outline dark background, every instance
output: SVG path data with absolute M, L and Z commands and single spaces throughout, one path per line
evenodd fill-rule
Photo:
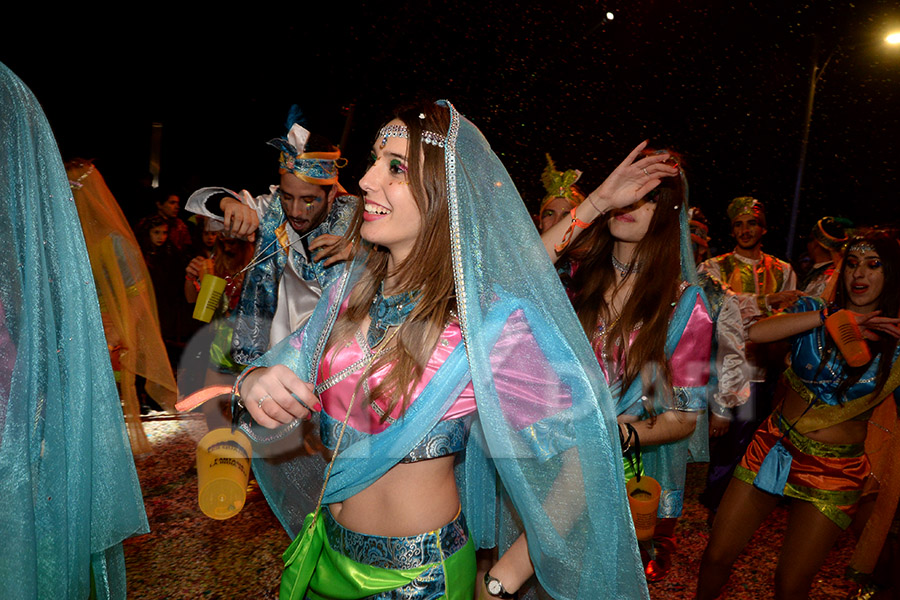
M 886 224 L 899 220 L 897 139 L 900 134 L 900 49 L 880 42 L 890 28 L 900 29 L 900 6 L 896 1 L 738 2 L 683 1 L 581 2 L 305 2 L 245 5 L 240 12 L 185 2 L 178 10 L 155 7 L 67 10 L 66 17 L 48 14 L 3 20 L 0 59 L 30 86 L 45 109 L 65 158 L 92 157 L 131 219 L 151 210 L 142 205 L 140 189 L 147 179 L 153 123 L 161 124 L 161 185 L 186 194 L 200 186 L 219 185 L 260 193 L 276 180 L 277 151 L 265 142 L 286 132 L 284 121 L 290 104 L 299 103 L 314 130 L 339 143 L 349 122 L 343 153 L 351 162 L 341 175 L 344 185 L 354 192 L 375 130 L 397 104 L 419 95 L 449 99 L 487 135 L 533 212 L 544 193 L 539 180 L 549 151 L 559 168 L 583 169 L 582 187 L 589 192 L 641 139 L 682 152 L 691 188 L 691 201 L 709 216 L 718 251 L 731 249 L 724 208 L 735 195 L 753 195 L 765 202 L 769 223 L 766 251 L 784 255 L 813 63 L 828 63 L 817 85 L 799 213 L 798 237 L 805 236 L 816 219 L 827 214 L 847 217 L 859 225 Z M 798 240 L 793 258 L 804 249 Z

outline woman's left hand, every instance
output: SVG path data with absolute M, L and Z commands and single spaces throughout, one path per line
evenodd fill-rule
M 593 191 L 588 198 L 595 207 L 604 206 L 608 209 L 622 208 L 635 203 L 661 183 L 662 178 L 676 176 L 679 171 L 678 167 L 665 162 L 671 157 L 666 153 L 650 155 L 636 160 L 640 153 L 648 145 L 646 140 L 632 150 L 630 154 L 613 171 L 600 186 Z

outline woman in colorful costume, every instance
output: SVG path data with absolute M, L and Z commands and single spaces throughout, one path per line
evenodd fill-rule
M 472 598 L 476 583 L 488 597 L 510 597 L 536 572 L 537 582 L 554 598 L 639 598 L 648 596 L 625 495 L 622 462 L 611 399 L 591 349 L 512 181 L 480 132 L 447 102 L 401 110 L 380 132 L 373 147 L 373 165 L 359 183 L 365 195 L 363 220 L 353 231 L 375 247 L 348 264 L 344 274 L 327 289 L 307 325 L 264 355 L 236 384 L 247 413 L 235 411 L 239 425 L 255 442 L 254 472 L 270 504 L 292 536 L 303 530 L 286 553 L 281 598 Z M 596 192 L 598 204 L 628 204 L 640 189 L 659 179 L 628 163 L 616 170 Z M 328 470 L 319 517 L 303 515 L 315 508 L 323 460 L 314 454 L 305 458 L 299 431 L 304 418 L 317 414 L 324 445 L 340 449 Z M 499 546 L 501 556 L 482 581 L 476 582 L 475 549 Z M 303 556 L 314 563 L 308 588 L 293 575 Z
M 55 139 L 37 99 L 19 78 L 0 62 L 0 232 L 6 248 L 0 254 L 0 540 L 0 599 L 126 598 L 123 539 L 149 531 L 143 502 L 106 344 L 95 285 L 77 211 Z
M 764 319 L 750 326 L 750 339 L 756 343 L 791 338 L 791 365 L 781 378 L 781 399 L 775 411 L 757 431 L 728 488 L 719 509 L 701 565 L 697 598 L 714 598 L 727 581 L 731 566 L 760 524 L 777 505 L 782 495 L 794 499 L 775 577 L 776 598 L 807 597 L 811 582 L 840 533 L 850 524 L 871 468 L 864 450 L 868 419 L 875 407 L 894 393 L 900 381 L 897 344 L 900 301 L 900 248 L 895 240 L 882 233 L 869 233 L 851 240 L 845 252 L 834 304 L 858 325 L 867 339 L 872 358 L 862 366 L 850 367 L 823 325 L 829 311 L 821 299 L 804 296 L 786 313 Z
M 79 216 L 90 260 L 112 363 L 118 382 L 125 420 L 135 455 L 149 453 L 151 449 L 140 419 L 140 403 L 137 381 L 143 382 L 143 391 L 165 410 L 172 411 L 177 396 L 175 379 L 170 363 L 159 359 L 167 355 L 160 328 L 155 294 L 139 244 L 118 203 L 107 186 L 101 174 L 91 162 L 76 158 L 66 164 L 66 170 Z
M 646 573 L 651 582 L 667 575 L 675 545 L 674 527 L 682 511 L 687 460 L 706 460 L 706 423 L 697 428 L 698 418 L 705 412 L 713 326 L 695 272 L 688 222 L 687 182 L 682 168 L 676 176 L 663 178 L 658 186 L 641 194 L 628 206 L 607 213 L 599 210 L 590 197 L 571 213 L 571 220 L 563 221 L 541 236 L 552 258 L 561 258 L 558 264 L 583 327 L 589 338 L 617 406 L 616 411 L 626 448 L 638 441 L 645 473 L 660 482 L 662 489 L 654 541 L 646 557 Z M 639 166 L 650 169 L 641 162 L 653 157 L 677 165 L 673 153 L 644 150 Z M 626 478 L 635 475 L 627 460 Z M 583 228 L 588 230 L 568 245 Z

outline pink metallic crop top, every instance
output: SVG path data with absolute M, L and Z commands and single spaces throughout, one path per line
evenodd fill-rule
M 339 347 L 333 347 L 323 356 L 319 366 L 318 381 L 327 387 L 320 395 L 323 409 L 332 421 L 343 422 L 349 403 L 370 355 L 364 335 L 358 332 L 354 338 Z M 388 365 L 371 374 L 359 388 L 352 412 L 348 420 L 348 426 L 364 434 L 378 434 L 393 424 L 402 415 L 399 403 L 382 422 L 388 404 L 385 398 L 369 399 L 368 391 L 376 386 L 387 374 L 391 367 Z M 450 354 L 462 340 L 459 324 L 452 323 L 443 331 L 432 355 L 427 363 L 423 374 L 413 391 L 413 403 Z M 460 418 L 475 412 L 476 407 L 473 388 L 470 381 L 441 420 L 446 421 Z M 331 387 L 327 386 L 330 379 L 337 380 Z

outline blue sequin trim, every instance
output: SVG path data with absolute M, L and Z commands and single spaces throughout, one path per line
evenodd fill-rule
M 459 418 L 439 421 L 425 436 L 423 440 L 406 456 L 402 458 L 399 462 L 408 463 L 447 456 L 463 451 L 466 445 L 470 425 L 472 418 L 470 414 Z M 334 451 L 343 423 L 322 411 L 320 415 L 320 436 L 323 443 L 329 450 Z M 348 425 L 344 433 L 341 450 L 371 435 L 352 428 Z
M 354 561 L 372 566 L 397 570 L 411 569 L 442 562 L 466 545 L 469 536 L 465 518 L 462 512 L 452 521 L 438 530 L 412 536 L 398 537 L 388 537 L 364 534 L 347 529 L 337 523 L 327 506 L 323 506 L 321 514 L 324 518 L 324 525 L 330 547 Z M 416 580 L 427 579 L 428 570 Z M 443 577 L 441 577 L 441 589 L 443 589 Z M 441 570 L 439 563 L 436 567 Z

